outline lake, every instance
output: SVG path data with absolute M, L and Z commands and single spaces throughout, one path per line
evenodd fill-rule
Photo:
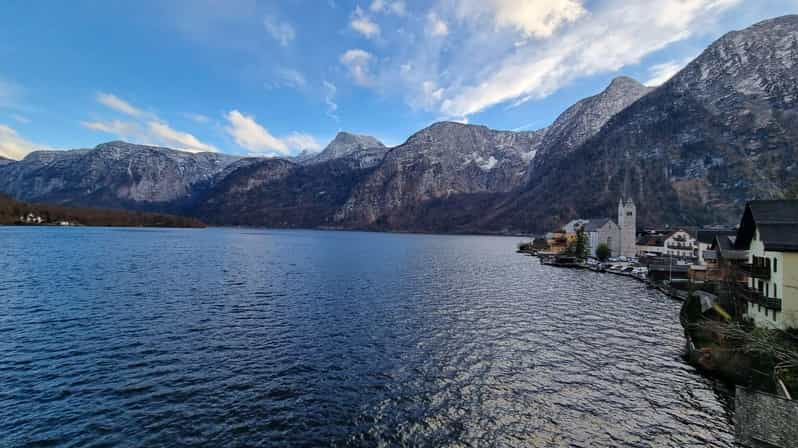
M 624 277 L 543 266 L 535 259 L 513 253 L 520 238 L 236 229 L 133 229 L 0 227 L 0 446 L 426 446 L 734 446 L 730 393 L 683 361 L 684 337 L 678 320 L 679 304 Z

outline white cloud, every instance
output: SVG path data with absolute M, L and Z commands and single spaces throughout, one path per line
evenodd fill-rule
M 184 113 L 183 116 L 188 119 L 193 121 L 196 123 L 201 124 L 205 124 L 209 122 L 210 118 L 202 114 L 190 113 Z
M 437 85 L 434 81 L 426 81 L 422 82 L 421 87 L 422 97 L 424 105 L 429 108 L 433 107 L 441 101 L 443 97 L 444 90 Z
M 392 1 L 378 0 L 373 0 L 370 6 L 370 10 L 374 12 L 387 13 L 394 14 L 398 16 L 404 16 L 406 13 L 406 6 L 403 0 Z
M 286 145 L 292 150 L 296 152 L 307 150 L 308 151 L 318 151 L 322 149 L 322 145 L 311 135 L 303 133 L 293 132 L 283 139 Z
M 216 152 L 217 150 L 214 146 L 204 143 L 191 134 L 173 129 L 168 124 L 161 121 L 150 121 L 143 125 L 134 122 L 114 120 L 112 121 L 85 121 L 80 123 L 83 127 L 95 131 L 113 135 L 125 140 L 133 141 L 137 143 L 144 144 L 164 146 L 188 152 Z
M 12 159 L 19 160 L 23 158 L 32 151 L 39 150 L 45 150 L 50 148 L 39 146 L 27 140 L 18 134 L 16 130 L 6 125 L 0 124 L 0 156 Z
M 240 147 L 255 152 L 274 152 L 285 155 L 289 155 L 289 148 L 284 142 L 270 134 L 268 130 L 256 122 L 255 117 L 242 114 L 237 110 L 232 110 L 227 115 L 229 126 L 225 128 L 228 133 Z
M 350 21 L 350 27 L 368 39 L 380 36 L 380 27 L 367 16 L 359 6 L 357 6 L 352 15 Z
M 441 37 L 445 36 L 449 34 L 449 30 L 448 25 L 445 21 L 441 20 L 434 12 L 430 12 L 427 17 L 427 34 L 434 37 Z
M 31 121 L 28 117 L 18 114 L 12 114 L 11 117 L 12 118 L 19 123 L 23 124 L 27 124 L 31 123 Z
M 479 59 L 485 50 L 496 43 L 485 43 L 480 34 L 459 46 L 463 54 L 474 55 L 475 60 L 467 62 L 467 66 L 449 66 L 449 70 L 459 74 L 444 85 L 444 99 L 441 103 L 440 111 L 449 116 L 466 116 L 503 102 L 512 101 L 520 102 L 549 95 L 577 78 L 616 71 L 627 65 L 639 63 L 642 58 L 671 44 L 700 32 L 717 17 L 718 13 L 736 4 L 741 0 L 661 0 L 654 9 L 649 2 L 632 2 L 625 0 L 606 0 L 597 4 L 597 9 L 584 16 L 579 24 L 536 44 L 513 47 L 513 42 L 507 41 L 506 47 L 513 50 L 500 52 L 488 59 Z M 544 22 L 536 28 L 531 21 L 518 31 L 522 34 L 546 35 L 550 27 Z M 497 24 L 501 14 L 496 10 Z M 467 70 L 475 65 L 479 70 Z M 504 3 L 492 2 L 497 6 Z
M 259 124 L 254 116 L 244 114 L 237 110 L 231 110 L 226 116 L 229 124 L 225 129 L 238 145 L 256 155 L 272 156 L 279 155 L 285 156 L 305 150 L 312 151 L 317 151 L 322 148 L 321 144 L 312 136 L 306 133 L 294 132 L 282 138 L 275 137 L 263 126 Z
M 687 58 L 689 59 L 673 60 L 652 66 L 648 70 L 650 78 L 644 84 L 651 87 L 656 87 L 666 82 L 689 63 L 694 58 Z
M 303 89 L 307 85 L 307 81 L 304 75 L 296 69 L 285 67 L 280 67 L 275 70 L 275 73 L 279 80 L 278 84 L 284 86 L 296 89 Z
M 217 152 L 217 149 L 211 145 L 203 143 L 191 134 L 175 130 L 165 123 L 154 121 L 148 122 L 148 129 L 155 141 L 167 146 L 189 152 Z
M 337 90 L 336 86 L 330 82 L 325 80 L 322 84 L 324 89 L 324 100 L 327 107 L 327 115 L 337 121 L 339 119 L 337 115 L 338 105 L 335 101 Z
M 109 93 L 98 93 L 96 98 L 98 102 L 118 112 L 134 117 L 140 117 L 144 115 L 144 112 L 118 97 Z
M 491 16 L 495 27 L 500 28 L 509 27 L 519 32 L 526 37 L 546 38 L 552 35 L 556 29 L 567 23 L 576 21 L 587 13 L 581 0 L 456 0 L 457 13 L 460 18 L 469 20 L 478 18 L 485 15 Z
M 274 39 L 282 46 L 287 46 L 295 39 L 296 35 L 294 28 L 290 23 L 284 21 L 280 21 L 272 17 L 267 17 L 264 21 L 264 26 L 273 39 Z
M 124 138 L 129 138 L 141 135 L 142 132 L 140 127 L 136 123 L 117 120 L 111 121 L 99 121 L 81 122 L 82 126 L 88 129 L 118 136 Z
M 340 62 L 348 68 L 351 76 L 356 83 L 362 86 L 367 86 L 372 84 L 369 66 L 372 59 L 373 59 L 373 55 L 366 51 L 361 49 L 350 49 L 340 56 Z

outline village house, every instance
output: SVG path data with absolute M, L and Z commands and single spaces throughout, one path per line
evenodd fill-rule
M 736 230 L 732 229 L 702 229 L 697 231 L 696 239 L 697 249 L 697 263 L 700 265 L 704 265 L 710 263 L 715 264 L 717 261 L 716 252 L 711 249 L 717 236 L 736 236 Z
M 781 329 L 798 328 L 798 200 L 773 200 L 769 201 L 752 201 L 747 204 L 734 243 L 736 251 L 744 251 L 748 257 L 743 266 L 748 273 L 745 316 L 750 319 L 759 327 Z
M 548 233 L 545 238 L 548 246 L 548 252 L 553 253 L 561 253 L 565 252 L 569 245 L 576 241 L 576 233 L 568 233 L 563 230 Z
M 586 225 L 590 220 L 588 219 L 576 219 L 567 223 L 562 229 L 565 233 L 570 234 L 576 234 L 578 230 Z
M 655 231 L 647 233 L 637 239 L 636 250 L 638 256 L 669 256 L 682 259 L 693 258 L 698 258 L 698 246 L 696 238 L 686 229 L 678 228 L 667 231 Z
M 25 224 L 41 224 L 45 221 L 44 220 L 41 216 L 37 216 L 32 213 L 28 214 L 19 218 L 19 222 Z
M 561 253 L 577 240 L 577 234 L 580 229 L 585 232 L 588 240 L 588 256 L 595 257 L 600 244 L 606 244 L 610 251 L 611 256 L 615 257 L 624 256 L 630 258 L 636 257 L 636 208 L 634 203 L 630 198 L 625 201 L 621 199 L 618 206 L 618 225 L 611 218 L 575 219 L 567 223 L 558 231 L 548 233 L 545 238 L 549 248 L 548 252 L 555 253 Z
M 736 235 L 736 230 L 720 229 L 702 229 L 697 231 L 696 243 L 697 245 L 697 258 L 695 263 L 690 266 L 689 273 L 690 281 L 694 283 L 713 282 L 723 281 L 723 274 L 717 250 L 713 249 L 716 245 L 716 238 L 720 237 L 726 240 L 725 247 L 733 247 L 733 242 Z

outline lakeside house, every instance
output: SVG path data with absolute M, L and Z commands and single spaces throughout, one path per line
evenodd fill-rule
M 32 213 L 28 213 L 27 215 L 21 216 L 20 215 L 19 222 L 19 223 L 26 224 L 41 224 L 44 222 L 44 218 L 43 218 Z
M 574 219 L 563 226 L 560 230 L 546 235 L 546 240 L 550 253 L 561 253 L 566 251 L 569 245 L 576 241 L 577 234 L 580 230 L 584 231 L 587 237 L 588 256 L 596 257 L 598 247 L 605 243 L 610 250 L 611 256 L 621 256 L 632 258 L 636 256 L 636 208 L 634 202 L 630 199 L 625 200 L 619 199 L 617 223 L 610 218 Z
M 702 229 L 697 231 L 696 243 L 697 257 L 694 264 L 690 265 L 689 276 L 691 283 L 721 282 L 724 278 L 724 273 L 718 251 L 714 248 L 718 246 L 716 242 L 718 238 L 722 238 L 725 242 L 724 247 L 733 247 L 736 236 L 736 230 L 717 228 L 715 229 Z
M 798 200 L 772 200 L 768 201 L 752 201 L 747 204 L 733 246 L 738 258 L 746 257 L 741 265 L 747 275 L 747 287 L 743 295 L 746 301 L 745 316 L 753 321 L 756 326 L 783 330 L 798 327 Z
M 563 226 L 562 230 L 567 234 L 576 234 L 579 229 L 582 228 L 592 220 L 586 219 L 576 219 L 569 222 Z
M 711 249 L 716 237 L 721 236 L 729 237 L 736 236 L 737 231 L 734 229 L 716 228 L 714 229 L 701 229 L 697 231 L 696 239 L 697 247 L 697 261 L 698 265 L 717 264 L 717 259 L 716 252 Z
M 637 255 L 640 256 L 648 255 L 653 256 L 669 256 L 681 259 L 694 259 L 698 258 L 699 246 L 698 248 L 697 240 L 689 230 L 682 228 L 674 228 L 676 229 L 661 231 L 651 231 L 640 236 L 637 240 L 636 247 Z
M 576 241 L 576 233 L 569 233 L 563 230 L 548 233 L 545 238 L 548 246 L 548 252 L 555 254 L 559 254 L 565 252 L 572 243 Z

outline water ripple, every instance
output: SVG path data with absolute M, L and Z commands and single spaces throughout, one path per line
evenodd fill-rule
M 246 446 L 269 445 L 314 446 L 716 446 L 734 446 L 727 391 L 684 364 L 677 304 L 626 279 L 541 266 L 532 259 L 513 254 L 515 238 L 393 235 L 343 232 L 225 230 L 0 229 L 0 446 Z

